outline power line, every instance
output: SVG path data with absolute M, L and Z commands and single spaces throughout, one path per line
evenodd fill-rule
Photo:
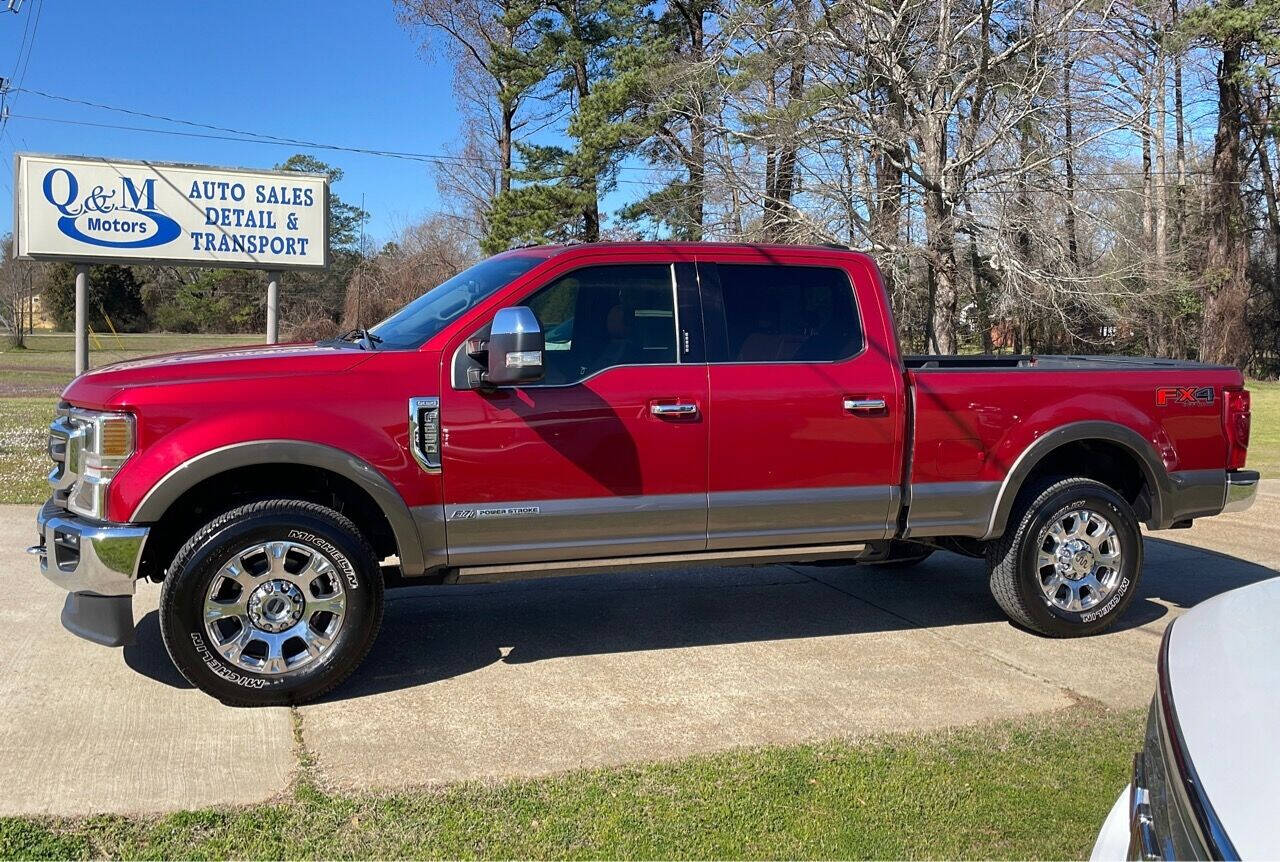
M 457 165 L 500 164 L 500 159 L 483 156 L 417 152 L 329 143 L 256 132 L 180 118 L 51 93 L 37 89 L 14 86 L 12 91 L 28 93 L 47 99 L 205 130 L 198 132 L 42 116 L 5 113 L 0 119 L 1 132 L 10 116 L 34 121 L 211 140 L 229 141 L 353 153 L 378 157 L 392 158 L 436 165 L 447 163 Z M 1141 170 L 1083 171 L 1083 175 L 1096 178 L 1146 176 Z M 658 166 L 619 165 L 616 171 L 666 175 L 671 172 L 670 168 Z M 800 170 L 817 181 L 840 180 L 842 175 L 821 172 L 802 164 Z M 1023 191 L 1014 189 L 972 189 L 977 195 L 1020 195 Z M 652 188 L 656 181 L 628 180 L 615 177 L 614 182 L 625 185 L 634 185 Z M 1076 185 L 1074 190 L 1082 192 L 1122 191 L 1113 187 L 1095 187 Z M 1186 176 L 1209 176 L 1210 171 L 1195 170 L 1186 172 Z M 37 28 L 43 0 L 38 0 L 35 24 Z M 1038 189 L 1037 192 L 1053 192 L 1053 189 Z M 550 177 L 547 179 L 567 179 L 567 177 Z M 36 33 L 33 26 L 32 44 Z
M 233 135 L 183 131 L 24 114 L 11 114 L 13 118 L 42 122 L 192 138 L 262 144 L 276 146 L 299 146 L 312 149 L 345 151 L 375 156 L 405 159 L 430 164 L 444 161 L 459 164 L 469 164 L 492 161 L 481 157 L 399 152 L 302 141 L 247 138 Z M 1082 171 L 1083 176 L 1108 177 L 1140 177 L 1145 175 L 1140 171 Z M 669 170 L 661 167 L 620 166 L 618 170 L 656 173 Z M 814 179 L 823 180 L 839 179 L 838 175 L 821 173 L 805 169 L 805 173 Z M 1114 187 L 1091 187 L 1076 184 L 1075 191 L 1119 191 Z M 988 189 L 982 192 L 989 194 L 1022 194 L 1021 190 Z M 618 179 L 621 184 L 652 186 L 654 182 Z M 1186 176 L 1209 176 L 1209 171 L 1186 171 Z
M 27 50 L 25 58 L 23 61 L 21 71 L 17 78 L 17 88 L 20 90 L 24 82 L 27 70 L 32 55 L 42 13 L 44 0 L 37 0 L 32 27 L 30 42 L 27 46 Z
M 333 150 L 427 162 L 444 161 L 473 162 L 477 158 L 435 153 L 425 153 L 327 143 L 251 131 L 168 116 L 65 96 L 23 87 L 21 91 L 44 98 L 74 104 L 226 134 L 216 136 L 132 126 L 67 120 L 45 117 L 24 117 L 29 119 L 80 124 L 134 131 L 149 131 L 154 133 L 211 138 L 221 140 L 241 140 L 248 138 L 261 143 L 269 143 L 314 149 Z
M 40 122 L 138 132 L 199 139 L 227 141 L 307 149 L 349 152 L 380 157 L 396 158 L 434 165 L 444 162 L 459 165 L 485 163 L 497 164 L 497 160 L 446 154 L 411 153 L 287 139 L 274 139 L 269 136 L 257 138 L 248 133 L 244 136 L 165 129 L 25 114 L 10 114 L 13 118 Z M 632 180 L 617 180 L 621 183 L 647 185 L 651 184 Z
M 30 12 L 25 20 L 24 25 L 23 36 L 15 59 L 14 68 L 9 80 L 15 79 L 21 65 L 21 61 L 27 44 L 30 27 L 34 16 Z
M 33 50 L 43 7 L 43 0 L 37 0 L 34 11 L 29 11 L 24 27 L 23 39 L 15 60 L 14 71 L 6 85 L 0 93 L 0 130 L 5 130 L 12 105 L 9 98 L 9 93 L 14 81 L 17 81 L 15 90 L 20 89 L 25 78 Z M 30 28 L 30 38 L 28 42 L 28 28 Z
M 459 164 L 501 164 L 498 158 L 439 153 L 406 151 L 321 142 L 252 131 L 180 118 L 51 93 L 33 88 L 14 87 L 13 90 L 32 94 L 47 99 L 206 130 L 223 134 L 202 134 L 137 126 L 31 115 L 15 115 L 22 119 L 176 136 L 293 146 L 315 149 L 348 152 L 429 163 L 448 162 Z M 657 166 L 621 165 L 617 170 L 629 172 L 662 173 L 669 169 Z M 1087 171 L 1090 176 L 1145 176 L 1140 170 L 1114 171 Z M 1208 171 L 1187 171 L 1188 175 L 1208 175 Z M 817 172 L 809 171 L 811 176 L 820 176 Z
M 206 130 L 209 132 L 190 132 L 166 129 L 33 115 L 12 115 L 20 119 L 44 122 L 212 140 L 221 140 L 353 153 L 406 160 L 429 164 L 448 163 L 459 165 L 487 164 L 500 167 L 502 160 L 492 157 L 405 151 L 320 142 L 256 132 L 179 118 L 50 93 L 32 88 L 22 88 L 22 92 L 48 99 Z M 621 166 L 619 170 L 638 171 L 660 171 L 664 169 L 635 166 Z M 647 185 L 636 181 L 617 180 L 621 183 Z M 512 169 L 517 171 L 522 169 L 516 164 Z

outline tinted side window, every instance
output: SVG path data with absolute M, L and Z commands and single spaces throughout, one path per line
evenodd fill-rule
M 645 264 L 590 267 L 569 273 L 536 292 L 526 303 L 538 318 L 545 334 L 544 383 L 553 385 L 577 382 L 605 368 L 621 365 L 676 363 L 676 338 L 672 272 L 669 265 Z
M 721 287 L 727 333 L 727 360 L 732 362 L 831 361 L 848 358 L 863 347 L 863 334 L 850 282 L 844 271 L 825 267 L 719 264 L 717 268 Z

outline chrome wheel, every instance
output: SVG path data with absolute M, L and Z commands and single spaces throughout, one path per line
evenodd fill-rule
M 1114 528 L 1103 516 L 1089 509 L 1071 509 L 1045 527 L 1041 534 L 1036 564 L 1041 588 L 1046 598 L 1057 608 L 1071 612 L 1086 611 L 1102 603 L 1114 592 L 1120 581 L 1123 558 L 1121 542 Z
M 333 561 L 312 547 L 288 541 L 253 544 L 232 555 L 214 576 L 204 602 L 205 627 L 215 649 L 231 665 L 262 674 L 283 674 L 299 669 L 325 653 L 341 629 L 346 612 L 346 597 L 339 572 Z

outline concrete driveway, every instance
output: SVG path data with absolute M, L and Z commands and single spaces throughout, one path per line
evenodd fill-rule
M 1142 589 L 1118 630 L 1084 640 L 1054 641 L 1020 631 L 1007 623 L 987 593 L 982 563 L 943 553 L 908 571 L 790 566 L 601 576 L 499 586 L 419 588 L 390 592 L 382 633 L 366 664 L 330 698 L 295 711 L 228 709 L 187 686 L 164 655 L 154 610 L 159 589 L 144 584 L 135 603 L 139 643 L 123 650 L 107 650 L 73 638 L 56 622 L 63 596 L 21 551 L 33 535 L 33 507 L 0 506 L 0 583 L 12 598 L 0 610 L 0 814 L 143 812 L 266 800 L 285 792 L 296 771 L 295 719 L 320 781 L 335 788 L 373 790 L 452 781 L 538 775 L 577 768 L 674 757 L 729 748 L 942 727 L 1055 710 L 1085 699 L 1116 707 L 1140 706 L 1151 696 L 1158 639 L 1171 618 L 1216 593 L 1276 575 L 1280 559 L 1272 534 L 1280 513 L 1280 481 L 1267 481 L 1255 509 L 1149 539 Z

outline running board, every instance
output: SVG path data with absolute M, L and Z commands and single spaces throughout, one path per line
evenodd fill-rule
M 636 568 L 680 568 L 701 565 L 725 565 L 729 564 L 764 565 L 781 562 L 805 562 L 856 557 L 865 551 L 866 543 L 836 545 L 800 546 L 780 548 L 728 550 L 562 561 L 547 563 L 523 563 L 461 567 L 445 579 L 445 583 L 490 583 L 528 579 L 605 573 Z

